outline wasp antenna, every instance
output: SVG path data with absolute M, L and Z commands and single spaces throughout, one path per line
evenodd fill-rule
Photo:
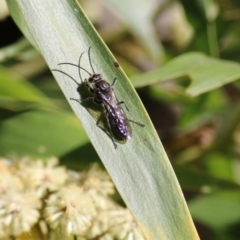
M 89 62 L 92 70 L 95 75 L 95 72 L 93 68 L 90 55 L 91 47 L 90 45 L 88 52 Z
M 51 69 L 51 71 L 54 71 L 59 72 L 69 77 L 70 78 L 79 86 L 79 84 L 73 77 L 66 73 L 60 70 L 56 69 Z
M 83 70 L 91 76 L 92 74 L 87 71 L 87 70 L 82 67 L 81 67 L 78 65 L 71 63 L 63 62 L 65 63 L 60 63 L 57 65 L 69 65 L 74 66 Z
M 79 76 L 82 83 L 83 81 L 81 75 L 81 70 L 80 72 L 81 66 L 80 65 L 81 59 L 84 53 L 84 52 L 80 55 L 78 63 L 79 69 Z

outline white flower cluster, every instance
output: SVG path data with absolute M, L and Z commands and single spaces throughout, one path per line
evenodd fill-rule
M 58 165 L 58 161 L 55 157 L 45 160 L 40 159 L 36 160 L 28 158 L 16 159 L 12 161 L 6 159 L 0 158 L 0 240 L 15 239 L 25 233 L 29 235 L 38 233 L 42 238 L 50 240 L 69 239 L 86 240 L 90 239 L 109 240 L 114 239 L 125 240 L 144 240 L 143 235 L 129 211 L 112 200 L 111 195 L 115 193 L 115 188 L 107 172 L 101 169 L 97 164 L 93 164 L 89 170 L 78 173 L 73 171 L 68 170 L 64 167 Z

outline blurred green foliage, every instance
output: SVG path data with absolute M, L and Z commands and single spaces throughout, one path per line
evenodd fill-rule
M 238 0 L 216 2 L 204 0 L 185 1 L 171 1 L 148 4 L 147 9 L 141 4 L 141 11 L 136 11 L 133 19 L 127 3 L 119 1 L 118 6 L 114 6 L 114 1 L 101 0 L 101 3 L 89 1 L 82 1 L 82 6 L 103 38 L 106 42 L 138 90 L 167 151 L 187 200 L 193 217 L 196 222 L 201 239 L 222 240 L 239 239 L 240 219 L 240 128 L 239 124 L 240 116 L 240 67 L 239 63 L 240 59 L 240 4 Z M 39 55 L 26 41 L 22 39 L 1 47 L 0 53 L 0 155 L 7 156 L 11 154 L 39 156 L 43 157 L 55 155 L 65 164 L 76 168 L 80 167 L 78 161 L 79 153 L 86 162 L 98 160 L 95 152 L 49 71 Z M 120 9 L 115 17 L 116 7 Z M 143 19 L 146 24 L 141 25 Z M 1 34 L 5 30 L 0 28 Z

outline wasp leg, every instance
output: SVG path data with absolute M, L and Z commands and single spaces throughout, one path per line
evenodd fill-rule
M 129 119 L 127 119 L 127 120 L 136 124 L 142 127 L 146 126 L 145 125 L 139 122 Z M 129 110 L 127 106 L 124 101 L 120 101 L 122 102 L 118 102 L 117 105 L 119 105 L 124 104 L 128 112 L 129 112 Z
M 145 127 L 145 125 L 139 122 L 129 119 L 126 119 L 130 122 L 132 122 L 140 126 L 141 127 Z
M 107 126 L 108 126 L 110 134 L 110 137 L 113 143 L 115 149 L 117 149 L 117 145 L 115 141 L 113 136 L 115 136 L 113 134 L 109 120 L 109 114 L 107 111 L 106 116 Z
M 109 134 L 108 132 L 107 134 L 110 138 L 111 139 L 115 149 L 117 149 L 117 145 L 114 139 L 112 131 L 108 117 L 108 114 L 106 114 L 105 118 L 106 116 L 107 126 L 109 130 Z M 100 117 L 97 121 L 97 126 L 102 129 L 102 130 L 106 132 L 106 129 L 100 125 L 100 119 L 103 119 Z M 101 116 L 103 116 L 102 114 Z
M 113 134 L 109 120 L 109 116 L 108 113 L 106 117 L 108 128 L 109 128 L 110 136 L 111 139 L 113 143 L 115 149 L 117 149 L 117 145 L 114 139 Z
M 73 100 L 81 104 L 81 100 L 80 99 L 70 98 L 70 100 Z
M 116 83 L 118 79 L 116 78 L 114 78 L 113 83 L 111 85 L 113 88 Z
M 121 101 L 117 103 L 118 106 L 122 104 L 124 104 L 127 111 L 130 112 L 127 106 L 124 101 Z
M 119 102 L 117 104 L 118 106 L 122 104 L 124 104 L 127 111 L 129 112 L 129 110 L 127 106 L 124 101 Z M 118 79 L 116 78 L 114 78 L 113 83 L 111 85 L 113 88 L 116 83 Z
M 73 98 L 70 98 L 70 100 L 72 100 L 76 101 L 81 104 L 84 102 L 88 101 L 92 100 L 90 101 L 95 101 L 94 97 L 89 97 L 82 100 Z

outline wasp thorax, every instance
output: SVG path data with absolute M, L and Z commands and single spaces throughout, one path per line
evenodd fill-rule
M 101 82 L 99 88 L 100 86 L 101 91 L 108 92 L 109 92 L 110 88 L 110 85 L 106 82 L 102 81 L 104 82 Z

